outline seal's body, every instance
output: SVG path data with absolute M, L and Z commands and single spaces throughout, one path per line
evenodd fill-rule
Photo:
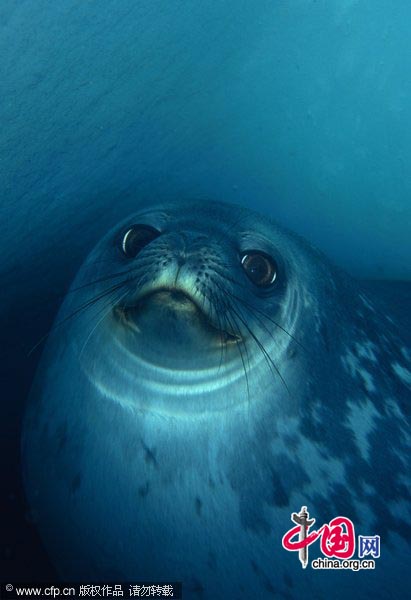
M 81 581 L 183 581 L 184 598 L 303 598 L 385 596 L 407 589 L 401 578 L 410 559 L 410 356 L 390 319 L 381 314 L 349 278 L 329 265 L 323 256 L 302 240 L 250 211 L 222 204 L 203 202 L 160 206 L 140 211 L 108 234 L 88 257 L 64 302 L 35 380 L 25 423 L 23 449 L 27 493 L 42 536 L 63 578 Z M 287 552 L 280 543 L 285 532 L 295 526 L 290 517 L 304 506 L 315 521 L 314 529 L 340 515 L 353 521 L 357 535 L 380 535 L 381 555 L 373 571 L 314 571 L 310 561 L 321 556 L 319 541 L 308 548 L 303 569 L 296 552 Z

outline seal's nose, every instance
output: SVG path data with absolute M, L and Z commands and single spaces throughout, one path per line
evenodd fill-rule
M 179 232 L 178 236 L 175 237 L 173 241 L 173 246 L 174 260 L 179 268 L 186 264 L 189 260 L 197 257 L 200 248 L 204 247 L 204 242 L 208 239 L 204 236 L 189 232 Z
M 163 240 L 164 254 L 159 262 L 159 268 L 156 280 L 156 284 L 166 287 L 182 287 L 190 290 L 191 293 L 195 293 L 201 280 L 210 276 L 206 272 L 209 267 L 208 261 L 212 259 L 216 262 L 219 260 L 217 250 L 211 247 L 209 238 L 196 232 L 184 232 L 171 232 L 165 236 Z

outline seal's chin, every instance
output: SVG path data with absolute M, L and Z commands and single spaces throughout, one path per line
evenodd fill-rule
M 167 356 L 166 363 L 190 369 L 190 364 L 194 362 L 197 368 L 202 359 L 206 364 L 221 359 L 222 350 L 234 345 L 241 339 L 231 332 L 220 329 L 213 324 L 209 316 L 185 291 L 174 289 L 158 289 L 148 294 L 129 305 L 115 308 L 115 316 L 125 335 L 129 336 L 129 341 L 133 340 L 133 348 L 135 353 L 156 364 L 164 364 L 164 357 Z

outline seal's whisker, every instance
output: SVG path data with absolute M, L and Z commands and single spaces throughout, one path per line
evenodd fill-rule
M 206 291 L 210 292 L 210 295 L 203 291 L 203 294 L 207 299 L 212 307 L 221 335 L 222 351 L 227 354 L 227 334 L 233 338 L 234 337 L 237 344 L 241 339 L 241 335 L 239 330 L 237 331 L 227 317 L 227 312 L 229 308 L 222 298 L 221 299 L 209 289 Z M 226 334 L 224 338 L 222 334 Z M 213 283 L 215 283 L 212 279 Z
M 274 321 L 267 315 L 261 311 L 252 306 L 241 299 L 236 297 L 239 303 L 242 304 L 244 309 L 249 311 L 249 312 L 274 341 L 277 341 L 275 335 L 271 332 L 267 326 L 259 316 L 256 312 L 260 314 L 282 330 L 294 341 L 305 351 L 309 352 L 295 337 L 284 328 Z M 231 296 L 230 292 L 226 292 Z
M 269 365 L 271 365 L 275 372 L 280 378 L 288 393 L 291 395 L 290 391 L 279 369 L 270 356 L 263 344 L 252 330 L 243 317 L 235 311 L 234 307 L 233 310 L 236 313 L 240 320 L 260 349 Z
M 131 269 L 124 271 L 120 271 L 116 273 L 113 273 L 103 277 L 94 280 L 81 285 L 75 288 L 72 288 L 68 290 L 67 294 L 69 294 L 73 293 L 77 291 L 80 291 L 95 284 L 104 282 L 105 281 L 119 277 L 123 275 L 128 275 L 132 273 L 132 269 Z
M 126 296 L 128 292 L 123 292 L 122 289 L 120 294 L 113 293 L 115 297 L 111 296 L 108 302 L 104 303 L 103 307 L 100 307 L 96 314 L 95 313 L 94 318 L 104 311 L 103 315 L 94 325 L 87 337 L 79 354 L 79 361 L 81 360 L 81 356 L 92 336 L 98 327 L 101 323 L 107 316 L 110 312 L 114 304 L 118 303 Z
M 286 329 L 264 312 L 248 304 L 251 311 L 255 310 L 254 311 L 258 313 L 282 331 L 287 335 L 294 341 L 306 352 L 309 350 L 304 346 L 300 340 L 299 340 L 292 334 Z M 246 302 L 240 299 L 243 305 L 247 304 Z M 259 320 L 260 324 L 263 321 Z M 257 318 L 256 315 L 253 316 Z
M 223 361 L 223 355 L 226 348 L 223 338 L 223 325 L 221 320 L 220 315 L 214 303 L 218 304 L 218 299 L 216 300 L 214 295 L 211 291 L 211 297 L 204 294 L 208 300 L 211 306 L 214 311 L 218 326 L 219 333 L 220 339 L 220 356 L 218 369 L 218 373 L 220 373 Z
M 141 256 L 136 264 L 134 264 L 132 268 L 105 276 L 80 286 L 74 289 L 70 289 L 67 293 L 73 292 L 77 290 L 80 290 L 94 283 L 98 283 L 110 278 L 128 274 L 134 271 L 147 265 L 148 264 L 152 264 L 153 260 L 152 259 L 158 257 L 158 252 L 146 249 L 143 256 Z M 91 263 L 90 267 L 95 265 Z
M 238 331 L 239 336 L 243 343 L 246 355 L 249 370 L 251 370 L 251 365 L 250 361 L 247 347 L 240 333 L 241 329 L 238 324 L 238 322 L 236 318 L 232 312 L 236 313 L 235 312 L 233 308 L 230 304 L 227 304 L 227 309 L 233 320 L 236 327 Z
M 226 280 L 224 281 L 228 281 L 237 287 L 242 288 L 240 289 L 248 290 L 248 287 L 242 283 L 236 280 L 232 277 L 227 274 L 224 270 L 225 265 L 211 259 L 209 259 L 213 264 L 213 269 L 216 274 L 220 276 L 220 278 Z
M 127 279 L 111 287 L 103 292 L 92 298 L 80 306 L 60 321 L 54 324 L 50 330 L 43 336 L 39 340 L 30 350 L 27 355 L 30 356 L 39 345 L 45 340 L 59 327 L 60 327 L 69 321 L 74 317 L 94 304 L 109 294 L 119 289 L 128 283 L 130 279 Z
M 238 338 L 237 345 L 243 367 L 244 372 L 246 381 L 247 393 L 247 398 L 249 403 L 250 397 L 249 380 L 246 365 L 241 347 L 242 343 L 244 347 L 244 351 L 246 355 L 249 370 L 251 369 L 247 346 L 242 338 L 241 334 L 240 329 L 236 320 L 231 310 L 230 304 L 222 298 L 218 302 L 220 306 L 222 305 L 224 309 L 224 316 L 229 328 Z M 213 280 L 213 281 L 221 291 L 221 288 L 218 283 Z
M 242 337 L 241 338 L 237 345 L 241 353 L 241 343 L 244 347 L 244 350 L 246 357 L 249 372 L 251 371 L 251 367 L 249 355 L 248 350 L 246 343 Z M 244 363 L 244 370 L 246 378 L 247 390 L 247 394 L 248 404 L 250 400 L 250 398 L 249 381 L 247 371 L 247 369 Z M 240 328 L 238 327 L 238 323 L 230 308 L 228 308 L 228 312 L 229 312 L 238 330 L 240 331 Z
M 233 297 L 245 307 L 249 309 L 251 313 L 257 312 L 286 334 L 298 344 L 303 350 L 308 352 L 308 349 L 294 336 L 270 316 L 263 311 L 252 305 L 245 300 L 239 297 L 226 289 L 226 293 Z
M 249 380 L 245 362 L 241 346 L 243 343 L 245 347 L 245 343 L 242 339 L 240 335 L 240 341 L 236 344 L 238 349 L 242 364 L 245 376 L 247 392 L 247 399 L 249 403 L 250 397 Z M 235 328 L 231 322 L 231 317 L 234 318 L 228 306 L 224 303 L 226 307 L 226 311 L 225 316 L 232 330 L 235 331 Z
M 300 347 L 306 351 L 308 351 L 300 341 L 277 322 L 263 311 L 252 305 L 227 289 L 223 291 L 228 294 L 244 305 L 249 307 L 252 311 L 256 311 L 285 333 L 295 341 Z M 226 280 L 230 282 L 234 285 L 243 289 L 247 289 L 247 287 L 229 276 L 224 271 L 219 270 L 220 264 L 215 263 L 214 270 L 219 274 L 221 278 Z
M 123 275 L 132 273 L 132 269 L 127 271 L 125 271 L 111 274 L 104 277 L 99 278 L 81 285 L 75 288 L 71 288 L 63 293 L 49 294 L 49 298 L 51 298 L 54 300 L 60 300 L 64 299 L 68 295 L 74 293 L 78 291 L 81 291 L 93 285 L 114 279 Z
M 275 343 L 278 343 L 278 340 L 277 340 L 275 335 L 273 334 L 262 320 L 262 319 L 257 316 L 259 315 L 254 314 L 250 308 L 248 313 L 252 314 L 253 318 L 259 323 L 264 330 L 272 339 Z M 243 306 L 244 309 L 247 310 L 247 306 Z
M 149 279 L 151 275 L 149 272 L 144 272 L 140 275 L 139 271 L 135 271 L 135 287 L 139 289 L 145 285 Z
M 108 262 L 113 262 L 113 257 L 108 257 L 110 258 L 103 258 L 96 260 L 90 260 L 90 262 L 83 267 L 86 269 L 94 269 L 95 265 Z M 159 255 L 157 250 L 153 250 L 149 248 L 145 248 L 144 253 L 145 257 L 150 255 L 155 256 Z M 167 247 L 163 244 L 161 244 L 157 243 L 157 249 L 158 247 L 166 249 Z

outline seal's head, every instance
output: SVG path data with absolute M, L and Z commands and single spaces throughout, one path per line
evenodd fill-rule
M 135 213 L 109 233 L 89 256 L 74 285 L 82 291 L 87 308 L 93 306 L 90 332 L 86 340 L 80 335 L 82 366 L 96 385 L 102 386 L 123 403 L 149 403 L 152 409 L 163 402 L 161 394 L 156 401 L 152 393 L 133 395 L 136 376 L 140 386 L 168 386 L 168 397 L 173 387 L 180 398 L 173 410 L 220 409 L 228 403 L 248 402 L 249 398 L 249 380 L 256 367 L 263 368 L 267 376 L 285 389 L 287 385 L 281 366 L 286 349 L 300 337 L 297 330 L 305 259 L 297 246 L 290 245 L 290 237 L 279 228 L 273 237 L 273 224 L 238 206 L 233 219 L 233 207 L 219 203 L 192 202 L 171 204 Z M 184 404 L 184 390 L 204 394 L 239 378 L 244 392 L 229 399 L 212 395 L 205 401 Z M 113 370 L 119 371 L 123 384 L 111 384 Z

